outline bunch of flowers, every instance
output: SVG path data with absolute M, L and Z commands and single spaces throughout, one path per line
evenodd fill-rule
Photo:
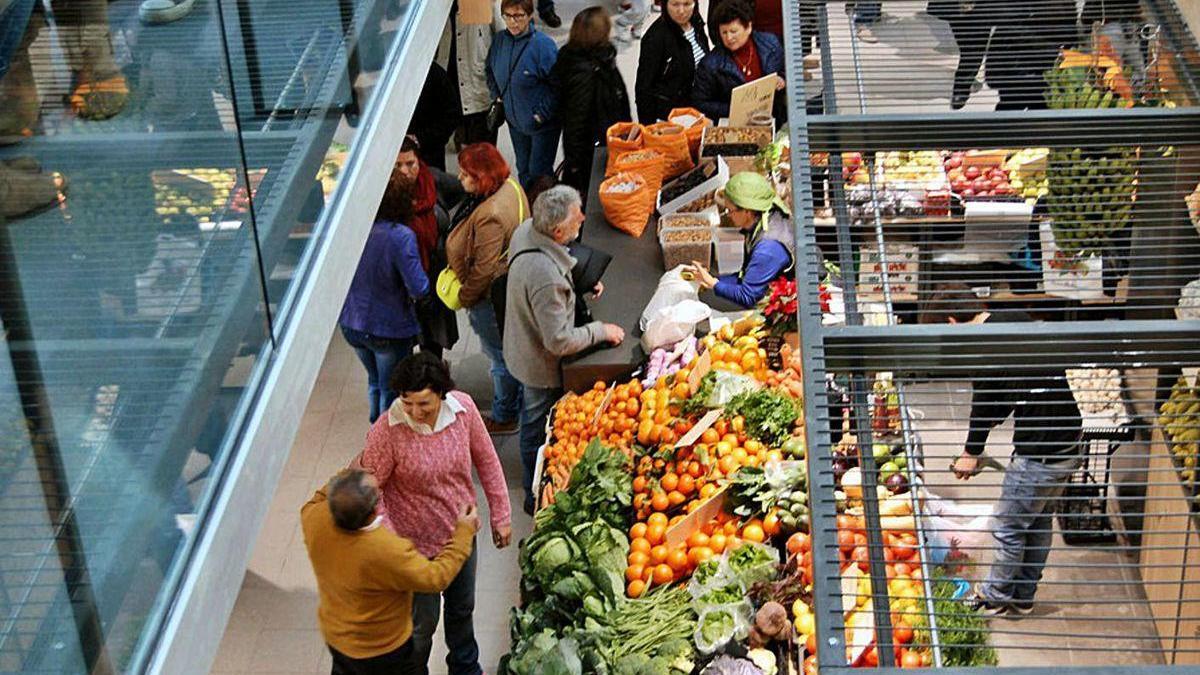
M 772 335 L 780 336 L 797 329 L 797 316 L 798 304 L 796 284 L 794 279 L 782 277 L 769 284 L 770 291 L 762 307 L 762 313 L 766 321 L 766 326 Z

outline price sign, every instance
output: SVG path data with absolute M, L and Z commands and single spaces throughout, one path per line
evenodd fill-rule
M 772 73 L 751 82 L 738 86 L 732 90 L 730 103 L 729 126 L 734 127 L 740 127 L 749 126 L 751 119 L 757 115 L 771 115 L 778 76 Z

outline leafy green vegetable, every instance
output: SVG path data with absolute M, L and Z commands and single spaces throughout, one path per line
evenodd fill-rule
M 681 413 L 685 416 L 690 416 L 694 414 L 703 413 L 707 407 L 706 403 L 714 388 L 716 380 L 716 371 L 709 371 L 702 378 L 696 392 L 688 398 L 680 402 L 680 407 Z
M 738 584 L 731 584 L 724 587 L 711 591 L 697 599 L 698 603 L 702 605 L 721 605 L 735 603 L 741 601 L 745 596 L 744 592 Z
M 941 647 L 944 667 L 966 667 L 995 666 L 999 663 L 996 650 L 987 644 L 988 629 L 986 619 L 980 614 L 972 611 L 964 600 L 953 598 L 957 585 L 940 570 L 934 570 L 934 582 L 932 587 L 934 598 L 934 615 L 937 619 L 938 636 Z
M 601 518 L 611 526 L 623 529 L 629 520 L 632 491 L 629 475 L 628 458 L 619 450 L 605 446 L 597 439 L 593 439 L 586 448 L 583 456 L 573 469 L 569 483 L 569 489 L 556 495 L 555 503 L 540 511 L 535 517 L 535 526 L 538 530 L 556 526 L 569 528 L 581 523 Z
M 731 612 L 727 610 L 717 610 L 706 613 L 701 621 L 700 633 L 707 644 L 716 644 L 725 642 L 734 634 L 736 627 L 735 621 Z
M 792 434 L 792 429 L 800 415 L 800 410 L 795 399 L 777 390 L 771 389 L 761 389 L 753 391 L 744 392 L 736 396 L 725 405 L 726 415 L 741 415 L 745 418 L 747 431 L 751 436 L 772 447 L 780 447 Z
M 505 668 L 514 675 L 582 675 L 583 669 L 577 642 L 571 637 L 560 639 L 549 629 L 537 634 L 523 644 L 521 648 L 509 656 Z
M 720 558 L 712 558 L 699 565 L 693 575 L 693 579 L 701 586 L 705 585 L 719 574 L 720 570 Z

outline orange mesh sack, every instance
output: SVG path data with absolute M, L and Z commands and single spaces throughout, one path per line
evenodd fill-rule
M 606 218 L 613 227 L 635 237 L 640 237 L 646 228 L 649 218 L 655 207 L 657 191 L 651 189 L 645 178 L 637 173 L 623 173 L 616 174 L 602 182 L 599 189 L 599 198 Z
M 655 150 L 643 149 L 624 153 L 615 162 L 616 172 L 625 173 L 635 173 L 643 177 L 652 191 L 656 193 L 660 190 L 663 180 L 664 159 L 661 153 Z
M 606 133 L 606 143 L 608 150 L 608 155 L 605 173 L 606 177 L 611 176 L 616 172 L 615 162 L 623 154 L 630 151 L 643 149 L 645 139 L 644 128 L 639 124 L 631 122 L 619 122 L 609 127 Z
M 689 170 L 695 166 L 691 153 L 687 137 L 684 128 L 676 124 L 665 122 L 660 122 L 644 128 L 645 148 L 659 151 L 664 157 L 664 179 L 669 180 Z
M 698 153 L 704 129 L 712 125 L 712 121 L 697 109 L 688 107 L 671 109 L 667 121 L 684 127 L 688 142 L 690 152 L 694 160 L 698 160 Z

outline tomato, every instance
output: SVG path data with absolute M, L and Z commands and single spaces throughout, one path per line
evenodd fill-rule
M 709 545 L 709 536 L 701 530 L 698 530 L 690 535 L 687 540 L 687 546 L 690 548 L 695 548 Z
M 649 562 L 650 558 L 648 553 L 639 551 L 633 551 L 628 556 L 627 561 L 630 566 L 643 566 Z
M 665 527 L 668 522 L 668 518 L 665 514 L 659 513 L 654 513 L 649 516 L 647 520 L 648 525 L 660 524 Z
M 916 546 L 905 541 L 898 544 L 892 547 L 893 554 L 897 560 L 902 561 L 911 560 L 916 553 Z
M 920 654 L 914 650 L 906 650 L 901 657 L 901 668 L 910 669 L 922 668 L 924 665 L 923 660 Z
M 714 550 L 707 546 L 700 546 L 689 550 L 688 555 L 688 561 L 693 566 L 697 566 L 710 559 L 714 556 Z
M 913 629 L 901 620 L 893 625 L 893 635 L 894 641 L 898 644 L 907 644 L 911 642 L 913 638 Z
M 629 534 L 630 538 L 633 539 L 641 538 L 645 537 L 647 529 L 647 524 L 638 522 L 634 524 L 630 529 Z
M 660 544 L 652 548 L 650 552 L 650 558 L 652 563 L 657 565 L 666 563 L 669 552 L 668 548 L 664 545 Z
M 843 529 L 839 529 L 837 538 L 839 548 L 842 553 L 849 554 L 855 547 L 854 534 L 849 530 Z
M 803 532 L 796 532 L 789 537 L 787 541 L 786 547 L 789 555 L 797 555 L 811 549 L 811 540 L 808 534 Z
M 644 571 L 644 565 L 630 565 L 626 571 L 625 578 L 629 583 L 642 578 Z
M 654 510 L 659 512 L 666 511 L 671 505 L 668 495 L 664 492 L 655 492 L 651 500 L 651 505 Z
M 652 545 L 646 538 L 637 538 L 632 540 L 630 546 L 631 552 L 639 552 L 649 554 L 652 547 Z
M 644 581 L 640 579 L 636 579 L 628 583 L 627 590 L 627 595 L 632 598 L 637 598 L 644 594 L 646 587 L 646 585 Z

